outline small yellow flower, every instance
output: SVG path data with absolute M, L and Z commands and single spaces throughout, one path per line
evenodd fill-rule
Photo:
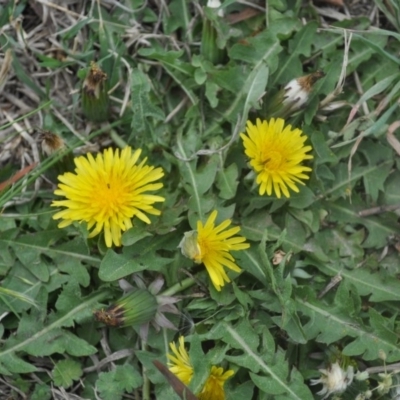
M 54 214 L 53 219 L 63 219 L 58 226 L 62 229 L 75 221 L 87 223 L 88 230 L 92 230 L 88 237 L 93 237 L 104 231 L 106 247 L 111 247 L 113 243 L 117 246 L 121 245 L 122 232 L 132 227 L 132 218 L 136 217 L 148 224 L 150 220 L 146 214 L 160 215 L 160 211 L 151 206 L 156 202 L 164 202 L 164 197 L 144 193 L 161 189 L 163 183 L 153 183 L 163 177 L 164 173 L 161 168 L 145 165 L 146 159 L 137 164 L 142 149 L 132 152 L 132 148 L 128 146 L 121 151 L 110 148 L 99 154 L 95 158 L 89 153 L 85 156 L 75 157 L 74 162 L 76 167 L 74 173 L 68 172 L 58 177 L 60 182 L 55 194 L 66 198 L 66 200 L 53 201 L 52 206 L 66 208 Z
M 225 381 L 231 377 L 235 372 L 232 370 L 228 370 L 224 372 L 223 368 L 214 366 L 212 366 L 210 374 L 202 390 L 198 395 L 198 400 L 225 400 L 225 395 L 224 388 L 223 388 Z
M 233 236 L 240 231 L 240 227 L 235 227 L 227 229 L 231 223 L 231 220 L 226 220 L 216 227 L 215 222 L 218 212 L 214 210 L 209 217 L 204 226 L 201 221 L 197 221 L 197 231 L 187 232 L 179 245 L 183 255 L 191 259 L 198 264 L 203 263 L 207 270 L 214 286 L 218 292 L 230 280 L 225 271 L 225 267 L 237 272 L 241 272 L 241 270 L 237 265 L 234 258 L 229 251 L 236 251 L 246 249 L 250 247 L 249 243 L 245 243 L 245 238 L 241 236 Z
M 296 183 L 304 185 L 303 180 L 310 179 L 304 172 L 310 172 L 311 168 L 301 165 L 304 160 L 312 159 L 313 155 L 305 154 L 312 150 L 312 147 L 304 144 L 308 137 L 302 135 L 301 129 L 292 129 L 291 125 L 285 126 L 285 121 L 280 118 L 275 119 L 273 118 L 268 121 L 257 119 L 255 126 L 249 121 L 247 121 L 247 134 L 241 133 L 246 155 L 251 159 L 250 164 L 257 174 L 256 182 L 260 185 L 259 190 L 260 195 L 266 194 L 271 195 L 273 190 L 279 199 L 282 193 L 287 198 L 291 197 L 288 188 L 295 192 L 299 192 Z
M 170 362 L 168 362 L 169 370 L 177 376 L 185 385 L 189 384 L 193 376 L 193 368 L 191 364 L 189 356 L 185 348 L 184 341 L 184 337 L 180 335 L 179 340 L 179 349 L 174 342 L 170 342 L 170 347 L 174 355 L 168 354 L 167 356 Z M 223 387 L 227 379 L 234 375 L 234 371 L 230 370 L 224 371 L 222 367 L 212 366 L 210 373 L 201 391 L 197 396 L 201 400 L 225 400 L 225 393 Z
M 179 378 L 185 385 L 189 384 L 193 376 L 193 368 L 190 362 L 190 359 L 184 345 L 184 336 L 179 336 L 179 347 L 178 349 L 174 341 L 169 344 L 173 354 L 166 354 L 170 362 L 168 362 L 169 370 Z

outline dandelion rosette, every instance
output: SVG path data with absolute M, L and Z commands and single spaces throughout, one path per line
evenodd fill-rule
M 170 361 L 168 363 L 169 370 L 173 373 L 187 386 L 190 382 L 194 373 L 190 360 L 189 354 L 185 348 L 184 341 L 184 336 L 179 336 L 179 344 L 178 348 L 174 342 L 170 343 L 170 347 L 173 354 L 168 354 L 167 356 Z M 233 370 L 224 371 L 223 367 L 212 366 L 208 377 L 201 391 L 197 394 L 198 400 L 225 400 L 224 383 L 234 374 Z
M 225 267 L 236 272 L 241 272 L 240 267 L 235 263 L 235 259 L 230 253 L 230 251 L 236 251 L 246 249 L 250 247 L 245 238 L 241 236 L 234 236 L 240 231 L 240 227 L 234 227 L 227 229 L 231 224 L 231 220 L 226 220 L 215 227 L 215 222 L 218 212 L 214 210 L 210 215 L 204 226 L 201 221 L 197 221 L 197 230 L 186 233 L 179 246 L 183 255 L 191 259 L 198 264 L 203 263 L 205 266 L 213 284 L 219 292 L 226 282 L 231 282 L 224 268 Z
M 113 243 L 117 246 L 121 246 L 121 240 L 122 232 L 132 227 L 132 218 L 136 217 L 149 225 L 150 220 L 146 214 L 159 215 L 161 212 L 153 207 L 153 203 L 165 201 L 163 197 L 146 193 L 161 189 L 163 184 L 156 181 L 163 177 L 164 173 L 162 169 L 146 165 L 146 157 L 142 162 L 137 163 L 141 153 L 141 148 L 134 151 L 128 146 L 122 150 L 109 148 L 100 153 L 95 157 L 89 153 L 85 156 L 75 157 L 74 162 L 76 167 L 74 173 L 68 172 L 58 177 L 59 183 L 58 188 L 54 193 L 67 199 L 53 201 L 52 206 L 66 208 L 54 214 L 53 218 L 63 220 L 58 224 L 59 228 L 64 228 L 75 221 L 87 223 L 87 227 L 90 232 L 89 238 L 93 237 L 104 231 L 105 242 L 107 247 L 111 247 Z
M 302 181 L 310 178 L 306 173 L 311 171 L 311 168 L 302 165 L 303 161 L 314 158 L 309 153 L 313 147 L 304 144 L 307 138 L 300 129 L 292 129 L 291 125 L 285 125 L 285 121 L 280 118 L 275 119 L 273 118 L 268 121 L 257 119 L 255 126 L 249 121 L 247 121 L 247 135 L 241 132 L 241 136 L 245 149 L 245 153 L 250 159 L 250 164 L 257 174 L 256 183 L 260 185 L 259 190 L 259 195 L 271 195 L 273 191 L 279 199 L 282 194 L 289 199 L 290 195 L 288 188 L 295 192 L 299 192 L 298 184 L 305 185 Z

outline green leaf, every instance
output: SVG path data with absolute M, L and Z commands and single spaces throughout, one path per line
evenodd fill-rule
M 357 268 L 352 270 L 344 269 L 340 264 L 332 262 L 317 266 L 324 272 L 333 277 L 339 274 L 350 283 L 351 283 L 356 287 L 359 294 L 363 296 L 367 296 L 370 295 L 369 301 L 375 302 L 392 301 L 400 301 L 400 281 L 389 278 L 385 278 L 377 272 L 371 272 L 364 268 Z
M 314 21 L 313 21 L 306 24 L 294 37 L 289 43 L 288 55 L 283 58 L 276 75 L 274 77 L 272 85 L 276 85 L 278 83 L 284 84 L 289 83 L 292 79 L 300 77 L 302 73 L 301 55 L 308 57 L 311 55 L 311 50 L 317 29 L 319 25 Z
M 259 102 L 263 94 L 264 94 L 267 83 L 268 82 L 269 70 L 264 64 L 260 62 L 256 66 L 252 71 L 246 81 L 244 88 L 246 95 L 247 93 L 243 108 L 243 120 L 246 120 L 250 108 L 259 108 Z
M 296 299 L 298 306 L 298 311 L 309 317 L 309 322 L 304 326 L 304 330 L 311 341 L 315 336 L 317 341 L 328 344 L 333 343 L 345 337 L 349 337 L 354 339 L 346 346 L 346 354 L 357 355 L 363 354 L 364 359 L 373 360 L 379 358 L 379 350 L 383 350 L 388 356 L 387 360 L 394 362 L 400 360 L 400 353 L 397 335 L 392 333 L 382 326 L 376 330 L 379 321 L 376 317 L 376 313 L 371 313 L 371 327 L 366 327 L 357 315 L 356 311 L 349 300 L 349 296 L 340 299 L 340 294 L 335 299 L 338 303 L 334 306 L 325 304 L 325 302 L 316 300 L 314 295 L 310 290 L 304 289 Z M 384 337 L 380 334 L 385 331 Z
M 241 324 L 236 327 L 224 323 L 220 328 L 226 331 L 222 339 L 233 347 L 242 350 L 247 356 L 251 358 L 256 369 L 263 373 L 263 379 L 269 383 L 264 385 L 260 376 L 250 373 L 250 375 L 259 388 L 269 394 L 282 394 L 282 397 L 277 396 L 276 399 L 280 399 L 289 398 L 299 400 L 304 400 L 313 399 L 310 391 L 304 383 L 300 374 L 294 368 L 289 375 L 289 367 L 282 351 L 280 349 L 276 354 L 274 347 L 265 350 L 269 353 L 263 357 L 256 349 L 258 345 L 258 341 L 253 339 L 251 335 L 251 331 L 248 326 Z M 264 359 L 266 357 L 268 361 Z
M 62 353 L 67 352 L 72 355 L 77 356 L 88 355 L 93 354 L 97 351 L 95 347 L 91 346 L 71 333 L 64 331 L 60 328 L 66 322 L 84 312 L 91 311 L 94 304 L 107 297 L 108 293 L 102 292 L 81 300 L 80 304 L 72 309 L 66 314 L 60 316 L 54 315 L 53 320 L 49 325 L 45 326 L 37 319 L 35 315 L 29 316 L 24 316 L 19 323 L 17 335 L 9 338 L 0 348 L 0 366 L 6 369 L 10 357 L 15 357 L 17 352 L 24 351 L 32 355 L 39 356 L 43 356 L 51 354 L 55 352 Z
M 290 206 L 299 209 L 304 209 L 308 207 L 316 201 L 316 197 L 312 191 L 306 186 L 299 185 L 299 193 L 293 192 L 292 191 L 289 202 Z
M 218 171 L 217 174 L 217 179 L 216 183 L 218 188 L 220 191 L 220 197 L 227 200 L 232 198 L 235 196 L 238 184 L 238 170 L 237 165 L 233 163 L 228 167 Z
M 146 118 L 151 117 L 157 120 L 164 120 L 165 116 L 162 110 L 151 102 L 149 98 L 150 84 L 146 75 L 138 69 L 132 70 L 131 79 L 131 91 L 132 101 L 131 99 L 133 116 L 131 123 L 131 126 L 135 131 L 140 132 L 144 131 L 146 126 Z
M 384 200 L 384 204 L 392 205 L 395 204 L 400 204 L 400 191 L 399 193 L 400 172 L 398 171 L 394 171 L 388 178 L 386 181 L 385 186 L 383 193 Z
M 56 363 L 54 367 L 52 372 L 54 384 L 58 386 L 61 386 L 65 388 L 72 386 L 73 382 L 79 380 L 83 373 L 80 363 L 70 359 L 68 360 L 62 360 Z
M 47 385 L 43 383 L 38 383 L 40 384 L 36 384 L 34 389 L 31 395 L 30 400 L 49 400 L 53 397 L 52 396 L 51 388 Z
M 136 388 L 142 385 L 142 379 L 139 373 L 129 364 L 119 365 L 112 371 L 99 374 L 99 378 L 96 382 L 96 386 L 100 393 L 103 400 L 119 400 L 125 392 L 130 393 Z
M 138 262 L 134 259 L 128 257 L 122 254 L 116 254 L 113 250 L 109 249 L 101 262 L 99 270 L 99 277 L 102 281 L 106 282 L 110 282 L 115 281 L 130 274 L 144 270 L 146 266 Z
M 248 39 L 245 44 L 238 43 L 232 46 L 232 47 L 229 51 L 229 55 L 232 60 L 244 60 L 248 63 L 259 65 L 263 63 L 270 67 L 271 72 L 273 72 L 277 69 L 278 63 L 278 55 L 283 49 L 273 31 L 269 30 L 265 30 L 256 36 Z

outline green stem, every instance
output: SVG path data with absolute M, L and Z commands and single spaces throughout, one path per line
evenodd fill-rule
M 127 144 L 123 138 L 119 135 L 118 134 L 114 129 L 110 130 L 110 134 L 111 138 L 118 147 L 122 149 L 126 147 L 127 145 Z
M 147 371 L 146 367 L 144 365 L 142 371 L 143 375 L 143 379 L 142 394 L 142 399 L 145 400 L 150 400 L 150 382 L 146 373 Z M 142 350 L 144 351 L 148 351 L 147 344 L 143 339 L 142 344 Z
M 187 278 L 182 281 L 177 283 L 162 293 L 161 295 L 166 296 L 171 296 L 190 287 L 195 284 L 195 279 L 193 278 Z

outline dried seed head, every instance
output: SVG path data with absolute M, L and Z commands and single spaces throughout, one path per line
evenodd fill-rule
M 88 74 L 83 84 L 83 89 L 87 95 L 99 99 L 101 91 L 103 84 L 107 79 L 107 75 L 97 66 L 97 64 L 92 61 L 90 65 L 90 69 Z
M 96 310 L 92 313 L 97 321 L 102 322 L 108 326 L 117 327 L 119 327 L 123 325 L 123 312 L 122 308 L 116 305 L 112 305 L 107 308 L 107 309 Z
M 65 148 L 65 143 L 63 139 L 57 135 L 49 131 L 43 131 L 39 137 L 39 139 L 41 143 L 42 150 L 45 155 L 50 156 L 59 150 L 61 150 Z
M 282 261 L 284 258 L 286 254 L 285 252 L 281 250 L 277 250 L 274 254 L 272 261 L 272 264 L 275 265 L 279 265 Z
M 87 118 L 96 122 L 102 122 L 108 119 L 108 104 L 107 81 L 107 76 L 92 60 L 89 71 L 83 83 L 82 90 L 82 108 L 84 113 Z

